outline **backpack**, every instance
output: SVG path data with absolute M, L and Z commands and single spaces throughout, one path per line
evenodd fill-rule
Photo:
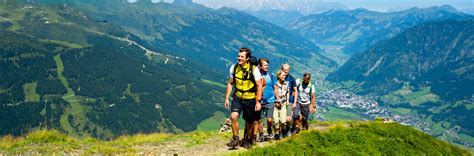
M 275 84 L 279 90 L 278 89 L 278 94 L 280 94 L 282 93 L 281 90 L 282 92 L 281 88 L 283 88 L 283 85 L 284 87 L 286 83 L 286 91 L 285 95 L 289 94 L 290 86 L 289 82 L 288 81 L 284 81 L 282 82 L 284 83 L 279 86 L 278 82 Z M 286 97 L 286 95 L 282 100 L 282 97 L 280 97 L 281 102 L 282 101 L 286 101 L 287 100 Z M 277 96 L 281 96 L 279 95 L 274 95 Z
M 242 81 L 250 81 L 254 84 L 253 87 L 246 90 L 243 90 L 239 89 L 236 85 L 235 87 L 237 91 L 241 92 L 242 96 L 243 95 L 247 92 L 255 92 L 256 94 L 257 89 L 257 85 L 254 78 L 253 71 L 253 70 L 256 66 L 252 64 L 250 64 L 248 73 L 244 74 Z M 233 74 L 233 80 L 235 86 L 237 81 L 236 74 L 237 68 L 239 68 L 241 67 L 237 64 L 234 65 Z M 233 93 L 236 94 L 236 92 Z
M 252 74 L 251 77 L 253 78 L 253 70 L 251 70 L 255 67 L 258 67 L 258 61 L 257 57 L 253 56 L 250 56 L 249 60 L 250 68 L 251 69 L 249 74 Z M 235 72 L 237 68 L 236 68 L 238 64 L 235 64 L 234 67 L 233 76 L 235 79 Z M 263 80 L 263 84 L 261 85 L 265 86 L 266 84 L 265 80 Z M 271 77 L 272 83 L 273 81 L 273 77 Z M 254 84 L 256 85 L 255 81 Z
M 254 56 L 250 56 L 249 61 L 250 64 L 256 66 L 258 66 L 258 59 Z
M 313 86 L 314 85 L 310 82 L 307 87 L 310 87 L 310 92 L 309 93 L 311 94 Z M 301 85 L 302 87 L 301 83 L 302 85 L 302 80 L 299 84 L 298 82 L 297 89 L 299 93 L 300 90 Z M 310 96 L 310 100 L 312 100 L 312 96 Z

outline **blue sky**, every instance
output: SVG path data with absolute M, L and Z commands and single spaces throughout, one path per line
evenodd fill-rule
M 424 7 L 444 5 L 447 4 L 452 6 L 459 10 L 462 10 L 470 8 L 474 8 L 474 0 L 325 0 L 322 2 L 336 2 L 340 3 L 344 5 L 350 9 L 361 8 L 366 8 L 370 10 L 381 11 L 386 11 L 389 9 L 394 8 L 407 9 L 413 7 Z
M 412 8 L 413 7 L 418 7 L 423 8 L 431 6 L 450 5 L 454 7 L 459 10 L 466 10 L 468 9 L 474 11 L 474 0 L 308 0 L 314 2 L 334 2 L 339 3 L 345 6 L 349 9 L 364 8 L 371 10 L 384 12 L 393 9 L 399 10 Z M 205 5 L 215 3 L 235 5 L 239 6 L 239 3 L 247 3 L 250 1 L 244 0 L 192 0 L 195 2 L 200 3 Z M 252 0 L 256 3 L 259 1 L 272 2 L 272 0 Z M 291 0 L 274 0 L 275 2 L 280 1 L 293 1 Z M 167 2 L 171 2 L 174 0 L 163 0 L 161 1 Z M 157 3 L 162 0 L 151 0 Z M 134 2 L 138 0 L 128 0 L 130 2 Z M 229 7 L 235 7 L 234 5 Z

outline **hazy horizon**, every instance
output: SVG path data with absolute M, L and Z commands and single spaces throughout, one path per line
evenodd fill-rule
M 414 7 L 423 8 L 434 6 L 450 5 L 460 11 L 472 14 L 474 14 L 474 0 L 456 0 L 452 1 L 448 0 L 434 0 L 430 1 L 416 0 L 400 0 L 396 1 L 390 0 L 324 0 L 224 0 L 192 0 L 193 2 L 204 5 L 204 6 L 216 9 L 220 8 L 224 6 L 234 8 L 240 10 L 257 10 L 268 7 L 276 8 L 276 10 L 283 8 L 302 7 L 297 4 L 307 4 L 306 7 L 316 7 L 322 11 L 336 9 L 346 9 L 353 10 L 359 8 L 364 8 L 373 11 L 384 12 L 397 11 L 409 9 Z M 175 0 L 150 0 L 153 2 L 165 2 L 170 3 Z M 127 0 L 132 3 L 138 0 Z

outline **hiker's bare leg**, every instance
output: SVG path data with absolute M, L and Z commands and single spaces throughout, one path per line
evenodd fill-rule
M 304 127 L 302 125 L 303 117 L 301 113 L 298 121 L 298 127 L 300 127 L 300 129 Z
M 269 135 L 271 132 L 271 131 L 273 124 L 273 119 L 271 118 L 266 118 L 267 120 L 267 131 Z
M 293 129 L 296 129 L 298 127 L 299 129 L 301 120 L 300 118 L 296 118 L 295 120 L 294 118 L 293 125 Z
M 238 124 L 239 113 L 237 112 L 232 112 L 231 115 L 231 123 L 233 135 L 234 135 L 238 136 L 239 134 L 239 122 Z
M 274 125 L 275 129 L 275 134 L 273 135 L 279 135 L 280 133 L 280 128 L 281 124 L 279 123 L 277 123 Z
M 287 116 L 286 119 L 286 130 L 291 132 L 291 116 Z
M 258 125 L 259 127 L 258 121 L 254 121 L 252 125 L 253 130 L 251 134 L 253 135 L 249 138 L 253 139 L 257 136 L 258 130 Z
M 263 124 L 262 119 L 259 119 L 258 122 L 258 132 L 263 133 Z
M 308 121 L 307 120 L 303 120 L 302 122 L 303 124 L 302 125 L 302 129 L 303 129 L 307 130 L 308 128 Z
M 252 130 L 253 126 L 252 128 L 252 123 L 246 122 L 245 123 L 245 130 L 246 128 L 244 135 L 245 140 L 249 140 L 250 139 L 250 135 L 253 134 Z

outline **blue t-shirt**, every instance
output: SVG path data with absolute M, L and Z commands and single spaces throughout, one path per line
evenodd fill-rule
M 296 81 L 294 77 L 290 74 L 286 77 L 285 81 L 287 81 L 289 85 L 289 95 L 290 93 L 289 101 L 291 105 L 294 101 L 293 90 L 294 92 L 293 87 L 296 87 Z
M 266 82 L 265 86 L 266 86 L 263 92 L 263 102 L 265 103 L 274 104 L 275 100 L 274 88 L 273 87 L 275 84 L 276 77 L 274 77 L 274 75 L 268 72 L 264 72 L 263 74 L 262 72 L 262 77 L 265 78 L 265 82 Z

